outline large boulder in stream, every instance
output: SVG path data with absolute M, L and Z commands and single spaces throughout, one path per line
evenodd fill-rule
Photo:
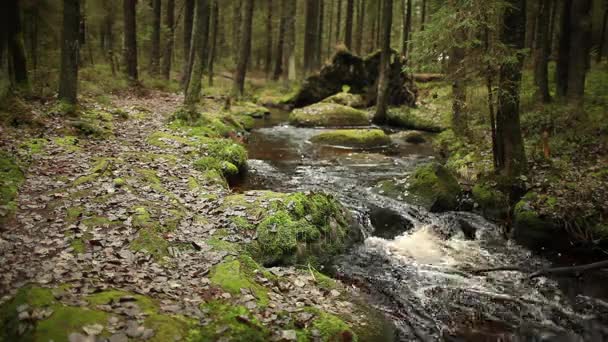
M 356 126 L 368 126 L 370 123 L 370 119 L 367 113 L 363 111 L 346 106 L 332 103 L 317 103 L 306 107 L 294 110 L 290 115 L 289 121 L 292 125 L 300 127 L 333 127 Z
M 359 94 L 354 94 L 344 91 L 341 92 L 324 99 L 322 102 L 327 103 L 333 103 L 351 107 L 360 109 L 361 108 L 365 108 L 367 103 L 363 95 Z
M 345 130 L 334 130 L 321 133 L 311 138 L 311 142 L 324 145 L 366 149 L 383 147 L 391 144 L 391 140 L 389 136 L 384 133 L 381 129 L 347 129 Z
M 308 264 L 316 265 L 325 263 L 333 256 L 344 251 L 349 243 L 360 239 L 360 232 L 351 224 L 352 219 L 349 213 L 339 202 L 329 195 L 318 193 L 296 193 L 290 194 L 267 191 L 251 191 L 246 193 L 233 195 L 225 198 L 222 205 L 219 209 L 233 224 L 233 228 L 257 238 L 246 245 L 247 252 L 257 261 L 267 266 L 281 265 Z
M 307 78 L 301 88 L 288 102 L 297 108 L 303 107 L 320 101 L 342 91 L 343 86 L 349 86 L 351 94 L 363 94 L 367 105 L 373 105 L 376 100 L 376 86 L 379 76 L 380 50 L 365 57 L 357 56 L 347 50 L 340 50 L 332 57 L 331 62 L 323 67 L 320 72 Z M 396 51 L 393 51 L 391 61 L 389 87 L 390 91 L 389 100 L 390 105 L 404 105 L 415 106 L 417 90 L 411 76 L 403 71 L 403 65 Z
M 432 163 L 418 167 L 408 179 L 407 192 L 407 198 L 415 204 L 422 206 L 434 212 L 438 212 L 454 210 L 458 208 L 458 198 L 462 190 L 457 180 L 451 172 L 441 164 L 436 163 Z

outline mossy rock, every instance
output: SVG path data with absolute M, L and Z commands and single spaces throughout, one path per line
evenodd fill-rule
M 19 188 L 25 179 L 25 177 L 19 166 L 14 158 L 6 152 L 0 151 L 0 223 L 13 215 L 17 208 L 17 197 Z
M 412 130 L 408 130 L 410 131 L 404 131 L 396 133 L 391 135 L 391 139 L 393 139 L 393 141 L 401 141 L 406 142 L 412 144 L 421 144 L 427 142 L 427 140 L 425 137 L 425 133 L 420 131 Z
M 446 129 L 438 122 L 426 116 L 424 112 L 409 108 L 401 107 L 399 108 L 391 108 L 387 114 L 387 120 L 388 124 L 398 127 L 414 130 L 437 133 Z
M 289 122 L 293 125 L 300 127 L 337 127 L 360 126 L 369 126 L 370 118 L 366 112 L 350 107 L 332 103 L 318 103 L 306 107 L 294 110 L 290 115 Z
M 513 236 L 516 241 L 532 249 L 540 249 L 546 247 L 557 249 L 564 245 L 559 236 L 566 236 L 565 232 L 560 231 L 552 220 L 544 217 L 534 208 L 533 204 L 539 195 L 535 192 L 528 192 L 520 201 L 516 203 L 513 214 Z
M 342 91 L 344 92 L 338 93 L 329 97 L 325 98 L 322 102 L 327 103 L 332 103 L 346 106 L 354 108 L 366 108 L 366 102 L 363 96 L 359 94 L 354 94 Z
M 337 146 L 366 149 L 383 147 L 390 145 L 391 141 L 388 135 L 386 135 L 381 129 L 349 129 L 345 130 L 335 130 L 321 133 L 311 138 L 311 142 L 326 145 Z
M 247 151 L 243 146 L 228 139 L 208 139 L 201 145 L 200 154 L 205 156 L 194 161 L 194 168 L 204 173 L 207 180 L 211 183 L 218 184 L 222 183 L 215 180 L 215 174 L 208 174 L 214 171 L 222 176 L 227 180 L 232 179 L 245 171 L 247 166 Z
M 312 263 L 317 264 L 326 262 L 334 255 L 344 250 L 348 243 L 359 238 L 358 232 L 350 229 L 350 217 L 345 209 L 334 199 L 327 195 L 319 193 L 306 194 L 302 193 L 286 194 L 265 191 L 256 193 L 256 197 L 252 200 L 241 194 L 227 197 L 221 209 L 243 208 L 248 216 L 244 218 L 239 215 L 239 223 L 234 224 L 242 229 L 256 230 L 257 239 L 245 247 L 246 251 L 256 260 L 265 265 L 287 265 Z
M 507 217 L 509 209 L 509 205 L 507 197 L 499 190 L 487 183 L 478 183 L 473 187 L 472 192 L 473 199 L 478 205 L 484 216 L 494 219 L 503 219 Z
M 233 115 L 237 115 L 248 116 L 254 118 L 262 118 L 270 113 L 269 109 L 263 106 L 261 106 L 251 102 L 241 102 L 231 106 L 230 111 Z
M 416 204 L 424 207 L 434 212 L 440 212 L 458 209 L 458 198 L 462 191 L 461 187 L 456 179 L 448 169 L 437 163 L 432 163 L 418 167 L 409 179 L 409 184 L 407 187 L 408 192 L 407 197 Z

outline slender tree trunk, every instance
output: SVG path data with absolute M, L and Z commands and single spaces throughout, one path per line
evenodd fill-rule
M 549 91 L 548 78 L 548 64 L 550 49 L 548 36 L 550 16 L 550 0 L 540 0 L 538 11 L 537 25 L 534 54 L 534 79 L 536 87 L 536 98 L 543 103 L 548 103 L 551 99 Z
M 168 38 L 167 36 L 165 50 L 163 54 L 162 74 L 164 79 L 169 80 L 170 78 L 172 62 L 174 42 L 175 28 L 175 20 L 174 16 L 175 10 L 175 4 L 174 0 L 167 0 L 167 7 L 166 11 L 165 24 L 167 28 Z
M 352 49 L 352 32 L 353 26 L 354 4 L 354 0 L 347 0 L 346 20 L 345 27 L 345 43 L 346 47 L 350 50 Z
M 152 0 L 153 7 L 152 26 L 152 31 L 150 65 L 150 74 L 154 76 L 158 76 L 160 72 L 160 42 L 161 20 L 161 0 Z
M 214 65 L 216 57 L 217 51 L 217 47 L 218 33 L 220 29 L 219 20 L 219 16 L 220 16 L 218 0 L 212 0 L 211 11 L 211 26 L 213 30 L 211 37 L 211 43 L 209 56 L 208 75 L 208 83 L 210 87 L 213 86 L 214 69 Z
M 272 23 L 273 19 L 273 0 L 267 0 L 267 7 L 266 30 L 266 35 L 265 58 L 265 69 L 266 77 L 270 79 L 272 67 L 272 56 L 273 44 L 272 40 L 273 32 L 273 27 Z
M 572 0 L 563 0 L 562 10 L 560 16 L 560 28 L 559 37 L 558 58 L 556 70 L 556 92 L 558 97 L 565 98 L 567 94 L 568 90 L 569 55 L 571 42 L 570 40 L 571 20 L 570 15 L 572 4 Z
M 8 0 L 5 5 L 5 10 L 4 15 L 6 31 L 3 29 L 3 33 L 7 42 L 7 47 L 9 62 L 9 73 L 11 73 L 11 77 L 12 85 L 18 88 L 28 88 L 28 77 L 26 63 L 26 56 L 23 38 L 21 18 L 19 7 L 18 0 Z
M 276 54 L 275 65 L 272 79 L 276 81 L 280 78 L 284 71 L 284 56 L 285 38 L 287 27 L 288 16 L 288 12 L 289 0 L 281 0 L 281 14 L 279 26 L 279 32 L 276 49 Z
M 390 63 L 391 55 L 390 40 L 391 34 L 393 2 L 392 0 L 383 0 L 382 29 L 382 40 L 381 53 L 380 72 L 378 84 L 377 107 L 374 117 L 374 123 L 381 124 L 385 122 L 388 103 Z
M 550 3 L 551 12 L 550 17 L 549 29 L 548 36 L 549 56 L 551 57 L 553 55 L 554 51 L 554 42 L 555 24 L 559 5 L 557 0 L 552 0 Z
M 188 106 L 194 106 L 199 102 L 202 85 L 202 79 L 205 61 L 204 54 L 204 48 L 206 37 L 204 31 L 206 30 L 207 22 L 209 16 L 207 12 L 209 8 L 208 0 L 196 0 L 194 12 L 193 28 L 191 46 L 191 51 L 190 62 L 192 66 L 188 69 L 191 71 L 189 79 L 186 83 L 184 103 Z
M 467 132 L 468 122 L 466 104 L 466 85 L 465 83 L 466 73 L 464 61 L 465 55 L 465 49 L 461 46 L 466 39 L 466 33 L 463 28 L 456 28 L 454 34 L 455 40 L 454 45 L 450 50 L 448 64 L 448 72 L 452 81 L 452 127 L 455 134 L 459 135 L 463 135 Z M 449 3 L 455 11 L 456 18 L 463 20 L 463 13 L 458 9 L 456 0 L 450 0 Z
M 103 5 L 104 9 L 103 28 L 104 36 L 102 50 L 107 59 L 112 71 L 112 75 L 116 75 L 116 67 L 114 59 L 114 22 L 115 18 L 114 11 L 114 5 L 112 1 L 108 0 L 104 0 Z
M 61 58 L 61 67 L 58 99 L 74 105 L 77 101 L 78 67 L 80 12 L 80 5 L 79 0 L 63 0 L 63 22 L 62 35 Z
M 184 22 L 183 35 L 184 55 L 181 84 L 185 88 L 190 76 L 190 72 L 189 68 L 190 66 L 191 44 L 192 40 L 193 24 L 195 4 L 195 0 L 185 0 L 184 5 Z
M 239 56 L 234 79 L 234 94 L 240 97 L 244 94 L 244 89 L 246 73 L 251 51 L 251 35 L 254 4 L 254 0 L 244 0 L 244 16 L 241 29 L 241 39 L 239 47 Z
M 334 20 L 334 8 L 331 1 L 329 1 L 327 6 L 328 8 L 329 15 L 328 22 L 328 27 L 327 48 L 327 55 L 331 57 L 332 51 L 333 30 Z
M 304 61 L 303 65 L 305 74 L 307 75 L 311 73 L 315 67 L 315 62 L 314 64 L 317 42 L 318 20 L 319 18 L 318 13 L 319 5 L 318 0 L 308 0 L 306 3 L 306 19 L 305 28 L 304 51 Z
M 591 16 L 592 0 L 577 0 L 572 3 L 571 18 L 570 45 L 567 96 L 570 103 L 577 105 L 580 110 L 581 115 L 584 92 L 586 75 L 589 64 L 589 58 L 592 38 L 591 29 Z
M 241 24 L 242 14 L 242 0 L 233 0 L 233 43 L 234 53 L 233 55 L 236 61 L 238 57 L 239 53 L 240 40 L 241 28 L 242 22 Z
M 497 157 L 498 169 L 502 175 L 513 180 L 525 172 L 527 167 L 522 135 L 520 126 L 519 109 L 520 88 L 523 62 L 523 55 L 516 51 L 524 48 L 525 40 L 526 18 L 525 14 L 526 0 L 508 0 L 506 9 L 503 15 L 503 22 L 499 38 L 501 42 L 512 49 L 518 56 L 513 60 L 507 60 L 500 66 L 497 117 Z
M 342 0 L 337 0 L 337 11 L 336 28 L 335 37 L 336 44 L 342 43 L 341 38 L 341 34 L 342 6 Z
M 314 65 L 315 69 L 316 70 L 320 69 L 322 62 L 323 49 L 322 42 L 324 23 L 325 18 L 324 13 L 324 0 L 319 0 L 319 21 L 317 29 L 316 38 L 317 36 L 316 47 L 315 61 Z
M 136 0 L 123 0 L 124 34 L 124 58 L 126 69 L 126 74 L 129 80 L 132 84 L 138 82 L 138 72 L 137 49 L 136 26 Z
M 526 22 L 526 29 L 525 48 L 530 49 L 531 52 L 534 48 L 535 44 L 536 33 L 537 27 L 537 21 L 540 4 L 538 3 L 543 0 L 537 0 L 535 1 L 527 1 Z
M 409 53 L 410 39 L 412 24 L 412 0 L 402 0 L 402 3 L 406 6 L 403 6 L 404 11 L 403 15 L 403 19 L 404 25 L 403 23 L 402 42 L 402 55 L 406 61 L 409 59 Z
M 355 47 L 357 54 L 361 55 L 363 50 L 363 34 L 365 15 L 364 17 L 365 0 L 358 0 L 357 13 L 357 23 L 355 39 Z
M 596 62 L 599 63 L 602 61 L 603 53 L 605 48 L 606 34 L 606 30 L 608 22 L 608 4 L 606 4 L 606 8 L 605 8 L 602 22 L 602 26 L 600 35 L 600 39 L 596 58 Z
M 382 16 L 382 8 L 383 2 L 382 0 L 378 0 L 377 3 L 377 13 L 376 18 L 377 24 L 376 35 L 374 38 L 374 47 L 375 49 L 380 48 L 381 40 L 382 28 L 381 24 Z
M 493 165 L 496 170 L 498 168 L 497 153 L 496 119 L 495 117 L 494 100 L 494 92 L 493 88 L 494 82 L 494 70 L 490 63 L 487 64 L 485 78 L 486 84 L 488 108 L 490 123 L 490 128 L 492 145 Z M 490 53 L 490 28 L 487 24 L 484 28 L 484 51 L 486 54 Z M 487 14 L 484 13 L 484 22 L 489 23 L 488 19 Z
M 421 18 L 420 27 L 420 31 L 424 31 L 425 27 L 426 19 L 426 12 L 427 2 L 426 0 L 422 0 L 421 7 Z
M 286 80 L 297 80 L 296 59 L 295 55 L 296 35 L 296 24 L 297 4 L 296 0 L 284 0 L 287 1 L 287 11 L 288 13 L 287 18 L 286 31 L 285 35 L 286 37 L 286 41 L 284 57 L 284 66 L 288 72 L 284 73 Z

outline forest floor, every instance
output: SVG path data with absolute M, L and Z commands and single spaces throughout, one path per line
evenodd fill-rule
M 168 127 L 168 118 L 182 102 L 181 96 L 153 91 L 144 96 L 124 95 L 110 97 L 110 104 L 82 103 L 81 109 L 89 121 L 87 125 L 71 122 L 63 116 L 43 115 L 42 130 L 2 128 L 0 147 L 11 154 L 2 154 L 3 177 L 13 177 L 14 190 L 19 187 L 18 197 L 4 206 L 4 229 L 0 230 L 0 260 L 1 328 L 7 341 L 29 338 L 60 341 L 69 336 L 70 341 L 89 341 L 92 336 L 104 336 L 115 342 L 136 339 L 158 341 L 231 339 L 270 340 L 323 339 L 351 335 L 368 325 L 370 316 L 359 303 L 357 290 L 326 277 L 310 267 L 262 267 L 246 254 L 239 252 L 238 243 L 251 241 L 251 233 L 237 228 L 229 217 L 246 216 L 247 205 L 227 207 L 221 204 L 232 194 L 221 179 L 209 179 L 207 174 L 192 167 L 192 155 L 197 148 L 185 132 Z M 244 200 L 266 208 L 273 199 L 260 193 L 249 193 Z M 73 130 L 95 123 L 92 137 L 72 135 Z M 52 113 L 55 109 L 42 105 L 33 112 Z

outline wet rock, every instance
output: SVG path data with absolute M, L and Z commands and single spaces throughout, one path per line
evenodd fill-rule
M 103 325 L 99 324 L 95 324 L 91 325 L 83 326 L 82 330 L 88 335 L 99 335 L 104 329 Z
M 367 149 L 383 147 L 390 145 L 391 141 L 389 137 L 380 129 L 348 129 L 346 130 L 338 130 L 323 132 L 311 138 L 311 142 L 320 144 L 356 148 Z
M 359 94 L 354 94 L 343 91 L 324 99 L 322 102 L 329 103 L 333 103 L 360 109 L 366 107 L 366 102 L 363 96 Z
M 427 142 L 427 141 L 424 135 L 424 132 L 413 130 L 409 130 L 411 131 L 404 131 L 396 133 L 391 135 L 391 139 L 393 139 L 393 141 L 402 141 L 413 144 L 421 144 Z
M 406 196 L 416 204 L 434 212 L 440 212 L 458 209 L 458 198 L 462 191 L 461 187 L 456 179 L 447 168 L 437 163 L 432 163 L 418 167 L 412 175 L 408 179 L 407 192 Z
M 294 110 L 290 115 L 289 122 L 293 125 L 301 127 L 337 127 L 360 126 L 368 126 L 370 122 L 370 118 L 366 112 L 354 108 L 332 103 L 317 103 L 306 107 Z
M 281 330 L 280 341 L 297 341 L 297 335 L 295 330 L 283 330 L 282 332 Z

